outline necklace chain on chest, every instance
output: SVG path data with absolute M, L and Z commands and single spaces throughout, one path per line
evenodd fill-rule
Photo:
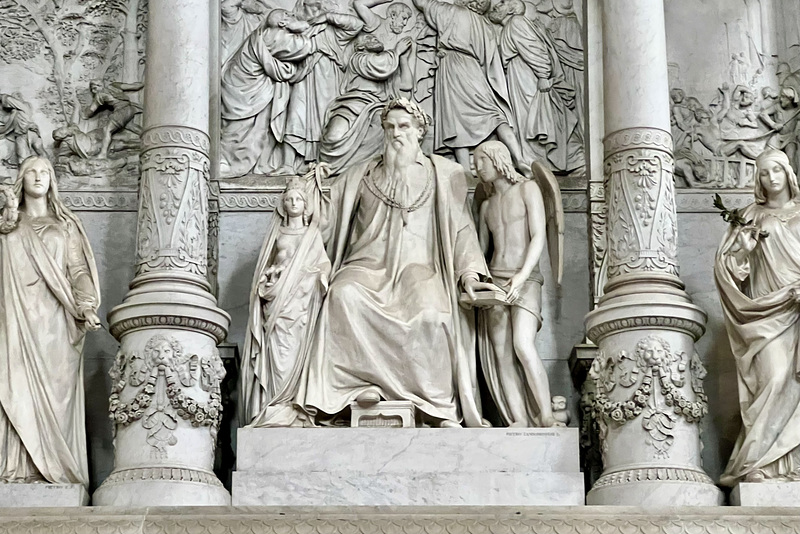
M 408 205 L 403 205 L 395 198 L 380 189 L 374 180 L 373 175 L 374 168 L 369 170 L 366 175 L 364 180 L 369 190 L 380 200 L 388 206 L 402 210 L 406 212 L 411 212 L 417 210 L 427 201 L 431 194 L 433 182 L 433 170 L 428 166 L 426 183 L 419 197 Z

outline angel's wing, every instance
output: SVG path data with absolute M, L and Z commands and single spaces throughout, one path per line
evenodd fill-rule
M 539 162 L 534 162 L 531 167 L 534 178 L 541 190 L 545 208 L 547 241 L 552 271 L 557 285 L 561 285 L 563 273 L 564 247 L 564 234 L 565 228 L 563 204 L 559 185 L 555 176 L 550 170 Z

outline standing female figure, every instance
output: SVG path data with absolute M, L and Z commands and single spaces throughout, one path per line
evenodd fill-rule
M 85 434 L 82 348 L 86 331 L 100 328 L 100 321 L 96 311 L 100 301 L 99 285 L 94 258 L 80 220 L 60 201 L 53 167 L 47 159 L 35 156 L 22 161 L 14 188 L 4 188 L 5 201 L 0 218 L 0 480 L 7 482 L 44 482 L 88 485 L 87 451 Z
M 800 192 L 796 176 L 784 152 L 768 149 L 758 157 L 754 191 L 755 202 L 738 213 L 738 221 L 732 224 L 718 250 L 714 270 L 732 350 L 737 363 L 740 406 L 743 426 L 728 465 L 721 478 L 723 484 L 732 486 L 741 480 L 753 482 L 769 479 L 784 480 L 800 480 L 800 347 Z
M 289 182 L 277 208 L 278 216 L 273 218 L 257 264 L 251 293 L 250 314 L 242 363 L 243 423 L 249 426 L 290 426 L 303 424 L 296 420 L 299 413 L 292 405 L 295 396 L 321 303 L 327 288 L 331 267 L 314 213 L 319 198 L 318 181 L 293 178 Z

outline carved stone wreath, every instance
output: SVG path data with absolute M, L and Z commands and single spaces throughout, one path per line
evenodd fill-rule
M 155 455 L 166 455 L 166 446 L 176 444 L 177 440 L 173 434 L 177 424 L 176 416 L 190 423 L 195 427 L 210 427 L 212 435 L 216 435 L 222 416 L 220 381 L 224 375 L 224 370 L 216 352 L 209 357 L 201 358 L 193 354 L 186 355 L 181 344 L 171 336 L 156 334 L 149 339 L 144 350 L 144 355 L 119 353 L 110 372 L 112 379 L 112 389 L 109 401 L 109 416 L 115 423 L 124 427 L 140 420 L 148 432 L 147 442 L 155 449 Z M 208 393 L 208 402 L 202 402 L 195 399 L 186 391 L 199 383 L 201 389 Z M 121 399 L 122 391 L 130 387 L 139 388 L 134 391 L 132 400 L 124 403 Z M 167 411 L 170 406 L 174 412 Z
M 649 442 L 656 450 L 658 456 L 667 456 L 674 439 L 674 426 L 679 416 L 689 423 L 699 422 L 708 411 L 708 402 L 701 383 L 704 371 L 698 357 L 695 353 L 690 363 L 685 361 L 683 352 L 673 353 L 665 340 L 654 334 L 640 340 L 633 357 L 623 350 L 614 357 L 609 357 L 600 352 L 594 361 L 590 372 L 595 388 L 591 408 L 593 417 L 612 421 L 620 426 L 642 415 L 642 425 L 650 437 Z M 622 400 L 612 401 L 608 395 L 618 384 L 624 388 L 637 387 L 629 397 Z M 691 387 L 695 397 L 694 402 L 688 399 L 682 389 L 685 385 L 687 363 L 690 365 Z

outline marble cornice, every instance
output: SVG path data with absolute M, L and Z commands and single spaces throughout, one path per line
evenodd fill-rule
M 729 507 L 645 509 L 629 507 L 464 507 L 443 508 L 328 508 L 324 510 L 283 508 L 188 507 L 135 509 L 109 508 L 80 508 L 4 509 L 0 511 L 0 533 L 36 532 L 42 534 L 81 534 L 89 532 L 108 534 L 207 534 L 246 533 L 273 534 L 610 534 L 739 534 L 800 533 L 800 508 L 749 508 Z

